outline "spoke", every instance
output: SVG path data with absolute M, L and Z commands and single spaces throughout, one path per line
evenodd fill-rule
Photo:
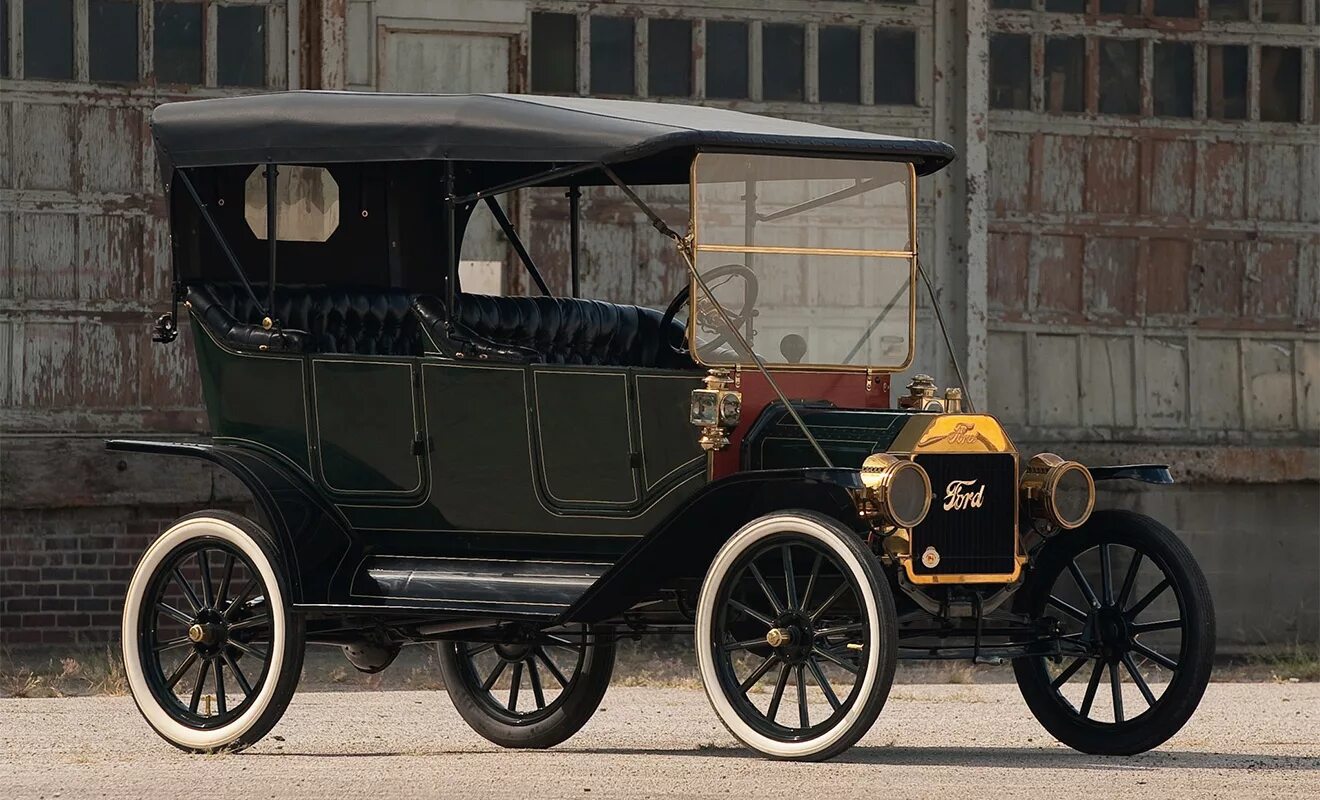
M 772 609 L 775 615 L 779 615 L 784 612 L 784 608 L 780 603 L 755 563 L 748 563 L 748 568 L 755 580 L 761 588 L 769 601 Z
M 546 651 L 539 646 L 534 653 L 543 663 L 562 688 L 567 688 L 569 683 L 567 679 L 553 662 Z
M 1124 715 L 1120 675 L 1117 663 L 1110 663 L 1109 668 L 1114 717 L 1116 723 L 1122 723 L 1124 720 Z
M 261 614 L 232 624 L 227 627 L 229 631 L 243 630 L 258 627 L 269 624 L 269 616 L 265 614 Z
M 772 653 L 771 655 L 767 656 L 760 666 L 749 675 L 740 685 L 741 690 L 745 695 L 779 660 L 778 656 Z
M 224 612 L 223 617 L 226 621 L 230 620 L 234 612 L 244 604 L 256 587 L 257 583 L 256 578 L 254 577 L 249 581 L 244 589 L 236 599 L 231 602 Z
M 197 551 L 197 558 L 202 585 L 203 596 L 203 600 L 207 609 L 215 606 L 211 577 L 209 557 L 205 548 Z
M 158 653 L 179 647 L 191 644 L 191 640 L 185 635 L 156 645 L 154 651 Z
M 192 665 L 198 660 L 198 654 L 195 650 L 187 655 L 187 656 L 167 679 L 166 684 L 166 689 L 173 690 Z
M 806 689 L 806 684 L 804 678 L 804 669 L 802 665 L 797 665 L 795 679 L 797 688 L 800 728 L 805 729 L 810 727 L 808 703 Z
M 1089 718 L 1089 714 L 1104 670 L 1104 661 L 1097 660 L 1091 676 L 1088 685 L 1079 714 L 1084 718 Z
M 176 608 L 164 602 L 158 602 L 156 605 L 158 611 L 164 613 L 185 626 L 191 626 L 193 623 L 193 618 Z
M 815 612 L 810 615 L 810 621 L 814 623 L 820 616 L 850 588 L 845 576 L 844 582 L 819 606 Z
M 225 603 L 232 578 L 236 560 L 233 554 L 227 552 L 224 566 L 222 569 L 221 579 L 215 597 L 215 604 L 218 609 L 221 604 Z
M 246 677 L 231 654 L 226 650 L 223 656 L 224 660 L 237 680 L 244 694 L 245 698 L 252 694 L 252 688 Z
M 516 712 L 517 708 L 517 702 L 522 680 L 523 662 L 514 662 L 509 695 L 508 707 L 511 712 Z
M 1172 671 L 1177 671 L 1178 667 L 1178 663 L 1140 642 L 1134 640 L 1130 644 L 1132 649 L 1158 664 Z
M 225 697 L 225 692 L 222 669 L 224 663 L 217 661 L 214 665 L 214 674 L 216 686 L 216 699 L 218 712 L 221 716 L 227 713 L 227 709 Z
M 492 649 L 496 646 L 491 641 L 486 643 L 482 643 L 475 647 L 467 648 L 465 650 L 466 655 L 469 657 L 475 656 Z
M 1126 615 L 1129 620 L 1133 620 L 1167 589 L 1170 585 L 1169 579 L 1165 578 L 1152 589 L 1126 612 Z
M 175 567 L 172 572 L 174 579 L 183 590 L 192 610 L 196 614 L 202 607 L 194 591 L 178 567 Z
M 812 647 L 812 653 L 821 657 L 854 674 L 858 673 L 860 669 L 859 665 L 850 664 L 844 661 L 829 651 L 818 647 Z
M 529 680 L 533 693 L 537 709 L 545 709 L 546 703 L 538 671 L 533 658 L 529 656 L 526 660 L 527 671 Z
M 1100 552 L 1102 601 L 1105 606 L 1111 605 L 1114 600 L 1112 578 L 1112 568 L 1109 543 L 1102 543 L 1099 547 Z
M 1068 565 L 1068 569 L 1074 580 L 1077 586 L 1091 607 L 1099 607 L 1099 602 L 1092 588 L 1084 575 L 1073 559 Z
M 1165 630 L 1178 629 L 1182 629 L 1182 622 L 1181 618 L 1142 623 L 1135 623 L 1131 625 L 1131 629 L 1134 635 Z
M 1138 687 L 1149 706 L 1153 707 L 1157 701 L 1143 676 L 1141 674 L 1130 653 L 1123 654 L 1123 663 L 1134 682 Z
M 210 662 L 203 660 L 199 669 L 199 674 L 190 700 L 189 711 L 196 714 L 201 697 L 206 677 L 210 666 Z
M 1077 672 L 1081 669 L 1090 658 L 1083 656 L 1078 658 L 1058 675 L 1051 683 L 1051 688 L 1057 690 L 1063 685 Z
M 267 654 L 263 653 L 247 644 L 236 639 L 232 639 L 228 641 L 229 645 L 250 656 L 263 662 L 268 658 Z
M 785 689 L 790 670 L 790 666 L 785 662 L 782 666 L 767 712 L 767 719 L 772 723 L 776 722 L 776 719 Z
M 492 691 L 495 683 L 506 668 L 508 662 L 501 659 L 491 673 L 483 683 L 482 686 L 483 691 Z
M 746 650 L 758 645 L 767 645 L 765 636 L 734 642 L 729 642 L 720 646 L 726 651 L 739 650 Z
M 814 638 L 822 638 L 841 634 L 854 631 L 859 631 L 865 629 L 865 623 L 858 622 L 844 625 L 821 629 L 814 632 Z
M 1116 602 L 1120 610 L 1127 602 L 1135 585 L 1143 557 L 1141 552 L 1134 550 L 1132 559 L 1129 566 L 1124 582 Z
M 1047 601 L 1047 605 L 1051 605 L 1068 615 L 1081 622 L 1085 623 L 1089 617 L 1085 613 L 1063 600 L 1051 594 Z
M 730 599 L 728 604 L 732 607 L 748 615 L 761 622 L 769 627 L 774 627 L 774 622 L 768 617 L 754 610 L 737 600 Z
M 581 650 L 586 646 L 585 642 L 575 642 L 559 636 L 551 634 L 544 634 L 546 641 L 550 643 L 576 650 Z
M 807 665 L 814 679 L 824 694 L 832 709 L 838 710 L 841 704 L 823 672 L 820 667 L 819 663 L 814 659 L 808 658 Z
M 823 558 L 823 554 L 817 552 L 813 565 L 806 588 L 800 602 L 800 606 L 804 609 L 808 607 L 819 573 Z
M 785 573 L 786 595 L 787 608 L 790 610 L 798 610 L 798 606 L 795 574 L 793 569 L 791 548 L 791 544 L 785 544 L 781 549 L 784 569 Z

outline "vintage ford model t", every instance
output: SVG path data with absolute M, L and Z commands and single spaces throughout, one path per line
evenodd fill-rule
M 379 671 L 408 643 L 435 643 L 450 698 L 476 732 L 506 747 L 548 747 L 570 737 L 591 717 L 607 688 L 619 639 L 693 630 L 698 668 L 715 713 L 739 741 L 771 758 L 824 759 L 846 750 L 876 722 L 900 658 L 1011 661 L 1026 704 L 1053 736 L 1084 752 L 1130 754 L 1160 745 L 1191 717 L 1211 674 L 1215 624 L 1206 582 L 1186 547 L 1162 524 L 1133 512 L 1094 510 L 1096 480 L 1171 481 L 1165 466 L 1085 466 L 1049 453 L 1020 454 L 1001 425 L 956 388 L 941 392 L 920 374 L 892 404 L 888 381 L 913 361 L 918 287 L 916 182 L 955 158 L 949 145 L 683 105 L 503 95 L 400 95 L 303 92 L 164 104 L 151 121 L 169 201 L 176 309 L 156 322 L 157 341 L 176 338 L 176 313 L 187 313 L 212 435 L 209 443 L 111 440 L 112 450 L 203 459 L 234 475 L 253 494 L 254 518 L 211 509 L 180 518 L 145 553 L 129 586 L 123 618 L 123 654 L 132 695 L 149 724 L 169 742 L 190 752 L 247 747 L 271 730 L 292 698 L 308 643 L 339 645 L 358 670 Z M 666 310 L 579 298 L 583 193 L 658 238 L 679 289 Z M 511 268 L 539 293 L 507 297 L 461 285 L 477 210 L 499 224 Z M 511 195 L 552 189 L 566 237 L 524 242 L 507 213 Z M 538 264 L 562 255 L 552 281 L 572 288 L 556 297 Z

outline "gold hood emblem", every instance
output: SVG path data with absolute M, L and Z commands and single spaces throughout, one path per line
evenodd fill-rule
M 980 443 L 990 444 L 975 428 L 975 422 L 961 421 L 956 423 L 951 431 L 926 437 L 918 442 L 918 447 L 927 447 L 942 442 L 952 445 L 972 445 Z

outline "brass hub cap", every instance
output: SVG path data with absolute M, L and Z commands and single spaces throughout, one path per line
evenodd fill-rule
M 769 630 L 766 636 L 766 643 L 773 647 L 779 647 L 791 644 L 793 640 L 793 634 L 791 629 L 775 627 Z

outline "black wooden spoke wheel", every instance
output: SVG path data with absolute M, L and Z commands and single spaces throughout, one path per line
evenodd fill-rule
M 1100 511 L 1077 531 L 1060 533 L 1044 544 L 1015 608 L 1046 624 L 1086 654 L 1018 659 L 1013 663 L 1017 682 L 1033 714 L 1052 735 L 1073 748 L 1095 754 L 1135 754 L 1159 746 L 1178 731 L 1192 715 L 1202 696 L 1212 671 L 1215 632 L 1213 608 L 1206 580 L 1185 545 L 1168 529 L 1149 517 L 1125 511 Z
M 548 748 L 573 736 L 593 715 L 608 688 L 616 655 L 612 631 L 605 627 L 576 625 L 549 630 L 515 627 L 503 629 L 489 641 L 444 642 L 439 645 L 440 664 L 449 696 L 458 712 L 475 731 L 496 744 L 511 748 Z
M 810 512 L 789 512 L 756 519 L 733 536 L 715 558 L 705 580 L 698 606 L 696 642 L 698 661 L 706 691 L 718 716 L 734 736 L 767 756 L 786 759 L 821 760 L 839 754 L 856 742 L 874 723 L 887 697 L 896 665 L 896 624 L 892 596 L 874 557 L 856 534 L 833 520 Z
M 131 580 L 123 618 L 123 650 L 126 673 L 134 699 L 149 724 L 167 741 L 191 753 L 242 748 L 260 739 L 278 721 L 294 691 L 301 671 L 304 639 L 302 620 L 289 611 L 278 552 L 269 535 L 252 521 L 230 513 L 209 511 L 181 518 L 148 549 Z

